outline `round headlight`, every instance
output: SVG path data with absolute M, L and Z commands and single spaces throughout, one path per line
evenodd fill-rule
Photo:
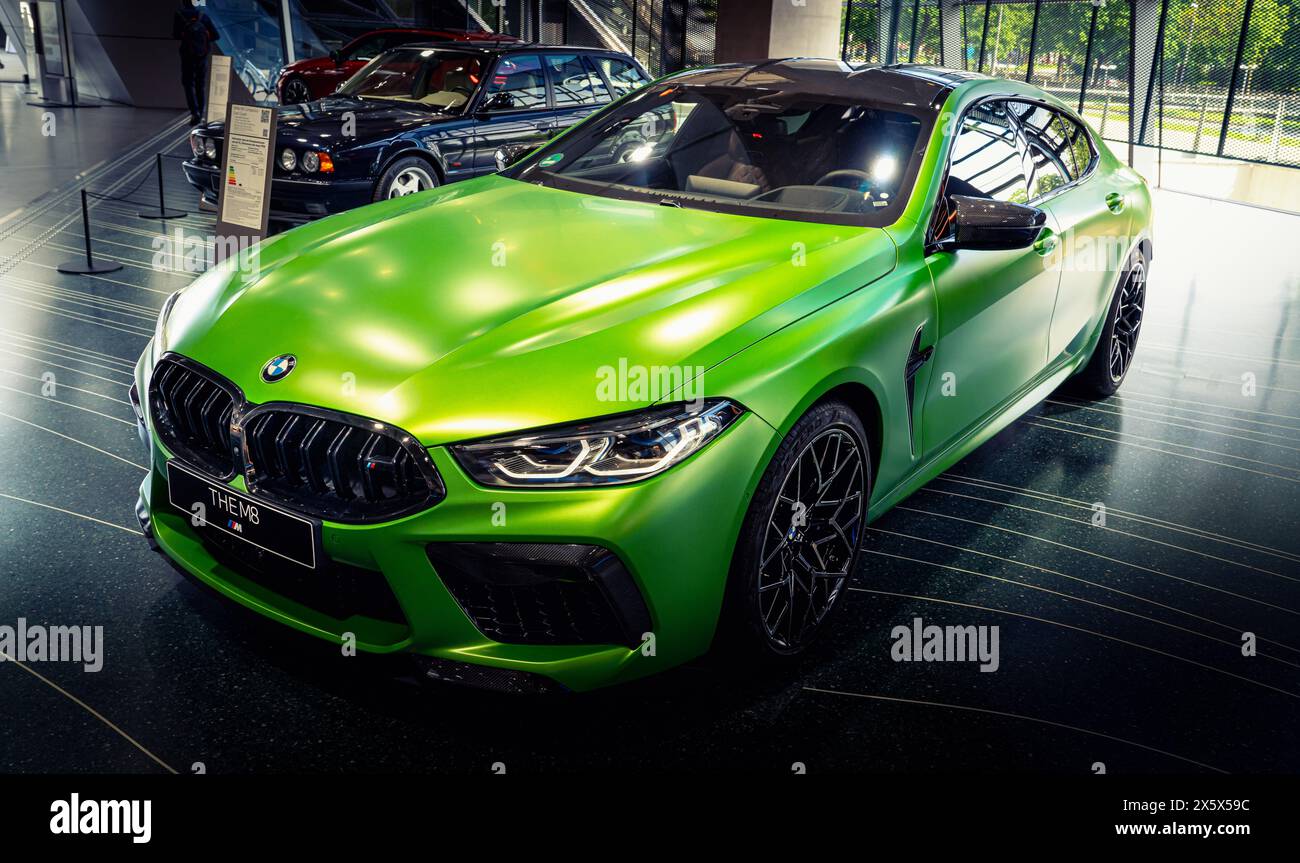
M 320 167 L 320 159 L 317 153 L 310 151 L 306 151 L 303 155 L 301 162 L 303 170 L 310 173 L 316 172 Z
M 208 159 L 215 160 L 218 155 L 218 149 L 215 140 L 207 137 L 203 142 L 204 153 Z
M 280 155 L 280 165 L 286 171 L 291 172 L 297 167 L 297 157 L 292 149 L 285 148 Z
M 203 139 L 196 135 L 190 135 L 190 143 L 192 151 L 195 157 L 201 157 L 204 153 L 204 146 Z

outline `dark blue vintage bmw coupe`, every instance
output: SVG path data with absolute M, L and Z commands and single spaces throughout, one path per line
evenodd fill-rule
M 600 49 L 503 43 L 468 45 L 462 42 L 404 46 L 376 57 L 325 99 L 280 108 L 271 197 L 271 221 L 295 224 L 383 199 L 406 195 L 497 170 L 496 153 L 503 148 L 537 144 L 650 80 L 644 69 L 630 56 Z M 185 175 L 209 203 L 216 204 L 225 124 L 217 122 L 197 127 L 191 134 L 192 158 L 184 162 Z

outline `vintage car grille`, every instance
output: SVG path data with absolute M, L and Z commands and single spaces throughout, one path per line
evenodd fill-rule
M 172 453 L 220 479 L 230 479 L 236 468 L 236 447 L 229 430 L 234 408 L 242 400 L 238 387 L 198 365 L 165 357 L 156 367 L 150 385 L 149 407 L 157 434 Z
M 357 416 L 297 404 L 275 403 L 258 406 L 245 402 L 239 388 L 200 364 L 171 354 L 157 363 L 150 387 L 150 411 L 161 440 L 176 456 L 223 480 L 242 472 L 250 492 L 316 517 L 339 522 L 371 522 L 391 519 L 434 505 L 444 496 L 444 486 L 426 450 L 413 437 L 391 426 Z

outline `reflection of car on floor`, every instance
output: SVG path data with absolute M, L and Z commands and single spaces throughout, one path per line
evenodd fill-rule
M 280 108 L 270 204 L 273 222 L 298 223 L 384 199 L 402 196 L 497 170 L 495 153 L 503 146 L 542 142 L 601 107 L 650 80 L 632 57 L 600 49 L 491 44 L 442 43 L 398 48 L 377 57 L 330 98 Z M 183 163 L 184 174 L 209 205 L 217 202 L 225 123 L 217 122 L 197 127 L 191 134 L 192 157 Z
M 145 532 L 183 572 L 243 605 L 326 640 L 353 633 L 363 651 L 411 653 L 430 676 L 504 688 L 590 688 L 662 670 L 725 644 L 748 662 L 799 655 L 825 627 L 853 576 L 866 525 L 1064 384 L 1095 396 L 1115 392 L 1129 367 L 1141 323 L 1151 242 L 1149 190 L 1066 105 L 1029 84 L 911 65 L 856 70 L 833 61 L 795 60 L 685 72 L 643 89 L 498 174 L 325 220 L 264 242 L 256 271 L 213 270 L 167 302 L 132 389 L 152 464 L 138 506 Z
M 326 56 L 303 59 L 282 68 L 276 80 L 276 92 L 283 105 L 298 104 L 326 97 L 369 62 L 390 49 L 415 42 L 462 41 L 489 41 L 506 43 L 518 41 L 515 37 L 481 31 L 414 29 L 406 28 L 390 28 L 370 32 L 360 36 Z

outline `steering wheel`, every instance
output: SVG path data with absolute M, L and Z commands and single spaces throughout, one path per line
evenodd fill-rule
M 873 183 L 871 175 L 864 171 L 856 169 L 839 169 L 828 172 L 815 182 L 814 186 L 835 185 L 832 181 L 841 179 L 850 178 L 860 181 L 869 185 Z

